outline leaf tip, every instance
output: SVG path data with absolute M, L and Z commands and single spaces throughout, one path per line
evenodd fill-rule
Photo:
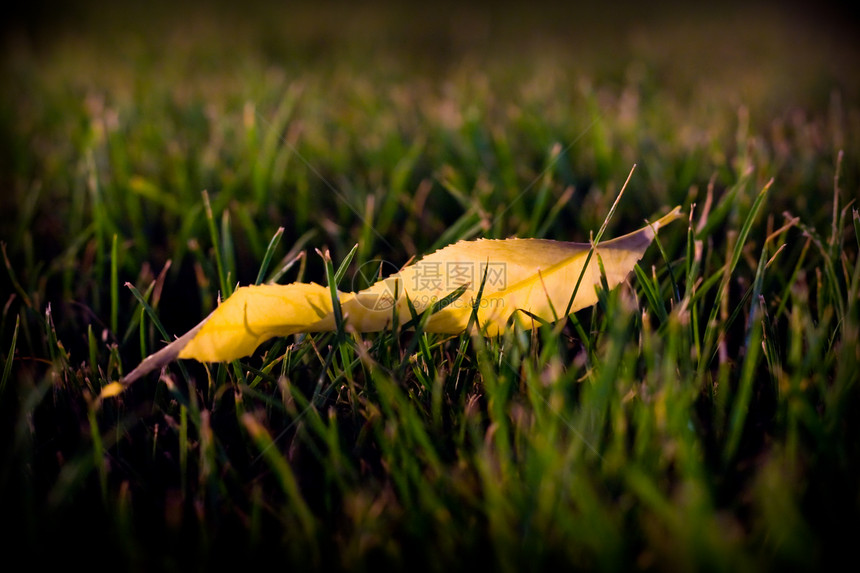
M 99 399 L 104 399 L 117 396 L 126 388 L 126 385 L 120 382 L 111 382 L 102 388 L 99 395 Z
M 681 206 L 677 205 L 674 209 L 656 221 L 650 224 L 654 229 L 656 231 L 662 227 L 672 222 L 677 219 L 681 218 L 685 215 L 681 210 Z

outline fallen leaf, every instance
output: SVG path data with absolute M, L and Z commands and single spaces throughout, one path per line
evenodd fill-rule
M 460 296 L 430 316 L 425 327 L 426 332 L 457 334 L 467 329 L 476 302 L 477 329 L 486 336 L 498 335 L 512 320 L 528 328 L 536 324 L 535 319 L 551 322 L 597 302 L 596 286 L 600 284 L 599 258 L 603 265 L 608 287 L 613 288 L 625 280 L 652 241 L 658 229 L 681 216 L 679 206 L 662 218 L 634 232 L 612 240 L 600 242 L 589 261 L 590 244 L 537 239 L 516 239 L 460 241 L 426 256 L 417 262 L 357 293 L 337 292 L 346 327 L 358 332 L 374 332 L 389 329 L 395 317 L 401 325 L 411 320 L 410 301 L 417 313 L 426 311 L 453 291 L 462 290 Z M 144 360 L 123 382 L 128 383 L 178 358 L 210 362 L 230 361 L 250 354 L 262 343 L 270 338 L 304 332 L 332 331 L 337 328 L 330 289 L 316 283 L 293 283 L 285 285 L 268 284 L 239 288 L 201 323 L 185 335 Z M 477 295 L 483 284 L 480 300 Z

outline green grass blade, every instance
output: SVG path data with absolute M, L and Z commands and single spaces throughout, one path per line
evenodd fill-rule
M 164 341 L 170 341 L 171 338 L 162 324 L 156 312 L 155 311 L 141 294 L 135 286 L 130 283 L 126 283 L 126 287 L 130 290 L 150 319 L 162 336 Z M 186 381 L 190 381 L 190 377 L 184 365 L 179 361 L 178 365 Z
M 767 259 L 767 248 L 763 247 L 753 286 L 753 302 L 750 309 L 749 328 L 745 345 L 746 353 L 742 366 L 738 390 L 732 405 L 727 438 L 723 454 L 724 461 L 729 462 L 735 457 L 743 432 L 748 415 L 750 401 L 753 394 L 759 360 L 762 350 L 762 343 L 764 335 L 763 318 L 759 302 L 764 278 L 765 266 Z
M 222 296 L 225 300 L 232 293 L 232 289 L 228 283 L 227 276 L 223 261 L 218 233 L 210 201 L 208 192 L 204 190 L 202 194 L 204 206 L 210 237 L 214 252 L 219 283 Z
M 110 284 L 111 307 L 110 318 L 111 333 L 116 336 L 118 332 L 119 292 L 118 279 L 118 242 L 117 233 L 112 236 L 111 251 Z
M 4 396 L 3 395 L 11 373 L 14 360 L 20 323 L 20 315 L 17 315 L 14 329 L 9 349 L 5 358 L 2 376 L 0 379 L 0 397 Z
M 241 421 L 259 451 L 275 475 L 282 491 L 287 497 L 290 503 L 290 511 L 295 514 L 299 521 L 305 538 L 309 541 L 313 540 L 316 527 L 316 523 L 312 513 L 302 495 L 295 477 L 289 464 L 281 454 L 268 431 L 248 412 L 242 416 Z M 313 552 L 315 546 L 311 545 L 307 549 Z
M 254 284 L 259 285 L 263 282 L 275 251 L 284 233 L 284 227 L 279 227 L 278 229 L 270 241 L 267 249 L 265 253 L 256 279 Z
M 635 163 L 630 172 L 626 180 L 609 210 L 597 234 L 591 243 L 591 247 L 587 253 L 583 267 L 575 284 L 563 316 L 569 316 L 571 308 L 575 299 L 591 259 L 608 225 L 616 210 L 636 167 Z
M 634 267 L 634 271 L 638 279 L 640 285 L 647 299 L 652 312 L 658 317 L 660 324 L 665 323 L 668 319 L 668 314 L 658 292 L 657 287 L 645 273 L 637 263 Z
M 229 289 L 223 298 L 227 298 L 233 291 L 233 286 L 236 281 L 236 265 L 235 250 L 232 233 L 231 225 L 230 210 L 223 210 L 221 220 L 221 244 L 222 256 L 225 272 L 225 280 Z
M 722 297 L 737 265 L 741 257 L 743 249 L 758 213 L 762 206 L 767 192 L 773 183 L 772 178 L 758 194 L 737 237 L 728 268 L 725 271 L 719 288 L 706 326 L 702 357 L 707 358 L 699 363 L 699 377 L 703 376 L 704 371 L 710 363 L 710 356 L 715 344 L 715 341 L 720 324 L 716 319 Z
M 334 274 L 334 284 L 336 288 L 340 284 L 347 272 L 350 264 L 358 250 L 359 245 L 355 244 L 343 260 Z

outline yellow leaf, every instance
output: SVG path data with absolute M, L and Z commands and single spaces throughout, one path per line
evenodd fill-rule
M 101 390 L 99 396 L 100 400 L 105 398 L 114 397 L 118 395 L 125 389 L 125 385 L 119 382 L 113 382 L 104 386 Z
M 294 283 L 286 285 L 263 285 L 242 287 L 220 305 L 202 325 L 200 330 L 179 353 L 178 358 L 192 358 L 205 362 L 228 361 L 250 354 L 264 341 L 277 336 L 285 336 L 300 332 L 315 332 L 333 330 L 335 326 L 331 295 L 328 288 L 314 283 Z
M 652 241 L 658 229 L 681 216 L 679 206 L 661 219 L 632 233 L 599 244 L 586 267 L 591 244 L 535 239 L 518 239 L 461 241 L 430 254 L 417 262 L 357 293 L 337 293 L 347 327 L 359 332 L 373 332 L 388 329 L 396 313 L 400 325 L 411 319 L 409 300 L 419 314 L 460 287 L 465 289 L 458 298 L 429 318 L 425 330 L 437 333 L 458 333 L 466 329 L 483 281 L 483 290 L 478 306 L 476 327 L 489 337 L 498 334 L 513 320 L 528 328 L 533 325 L 534 317 L 549 323 L 563 317 L 566 310 L 573 312 L 597 303 L 596 286 L 600 284 L 599 258 L 603 264 L 609 288 L 613 288 L 625 280 Z M 142 362 L 126 379 L 127 383 L 177 358 L 187 358 L 205 362 L 230 361 L 250 354 L 263 342 L 271 338 L 303 332 L 333 331 L 336 327 L 329 288 L 313 283 L 241 287 L 193 330 Z

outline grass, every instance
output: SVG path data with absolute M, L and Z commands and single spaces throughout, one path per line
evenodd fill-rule
M 222 11 L 138 14 L 83 11 L 71 26 L 57 20 L 5 40 L 3 70 L 12 80 L 0 95 L 3 274 L 0 325 L 1 506 L 7 552 L 30 563 L 83 561 L 142 570 L 248 566 L 274 558 L 296 567 L 531 570 L 562 566 L 590 569 L 813 569 L 840 561 L 860 531 L 860 390 L 858 386 L 860 122 L 855 46 L 837 25 L 825 32 L 797 13 L 739 6 L 719 15 L 680 11 L 560 23 L 521 11 L 427 13 L 413 21 L 391 6 L 357 9 L 346 23 L 328 6 L 239 13 Z M 378 334 L 327 333 L 278 339 L 233 364 L 176 363 L 117 394 L 113 383 L 166 341 L 192 327 L 238 284 L 310 280 L 351 291 L 359 268 L 395 265 L 462 238 L 521 236 L 584 241 L 601 226 L 633 164 L 638 165 L 604 235 L 617 236 L 681 203 L 690 220 L 668 226 L 627 283 L 561 323 L 489 338 L 424 334 L 420 318 Z M 777 53 L 788 37 L 800 47 L 789 59 Z

